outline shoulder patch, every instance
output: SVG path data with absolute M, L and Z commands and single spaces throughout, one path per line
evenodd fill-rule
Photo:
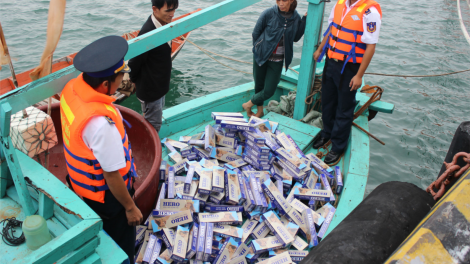
M 367 15 L 371 14 L 370 8 L 365 11 L 365 15 Z
M 376 22 L 370 22 L 368 23 L 367 24 L 367 31 L 370 33 L 372 33 L 376 31 Z
M 105 116 L 105 118 L 108 122 L 110 124 L 115 124 L 115 122 L 109 117 Z

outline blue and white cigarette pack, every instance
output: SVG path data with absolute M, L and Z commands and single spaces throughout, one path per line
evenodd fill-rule
M 255 210 L 257 209 L 261 209 L 263 206 L 263 205 L 259 188 L 258 187 L 256 180 L 256 178 L 253 174 L 249 173 L 249 177 L 248 178 L 251 190 L 253 194 L 256 205 Z
M 247 141 L 246 142 L 247 147 L 248 146 L 252 149 L 259 153 L 270 153 L 270 149 L 263 144 L 259 144 L 249 140 Z
M 244 131 L 243 134 L 246 138 L 247 140 L 251 141 L 256 144 L 265 144 L 266 141 L 265 138 L 264 138 L 257 134 L 246 131 Z
M 241 227 L 243 231 L 242 240 L 240 240 L 244 243 L 252 233 L 254 229 L 255 229 L 258 222 L 259 221 L 253 220 L 246 220 L 242 227 Z
M 318 238 L 322 239 L 326 233 L 334 215 L 336 210 L 337 209 L 332 206 L 331 206 L 328 214 L 321 228 L 318 233 Z
M 229 211 L 242 212 L 244 211 L 244 207 L 243 206 L 235 205 L 222 205 L 206 203 L 204 208 L 206 212 L 224 212 Z
M 216 122 L 216 124 L 220 124 L 223 121 L 230 121 L 235 122 L 246 123 L 249 121 L 245 118 L 235 117 L 219 116 L 216 116 L 215 120 Z
M 261 222 L 256 226 L 251 235 L 253 239 L 260 239 L 265 237 L 269 234 L 270 230 L 269 228 L 264 221 L 262 222 Z
M 276 151 L 278 158 L 280 158 L 289 165 L 289 164 L 293 166 L 290 166 L 295 172 L 300 173 L 306 166 L 299 158 L 293 155 L 287 150 L 283 148 L 278 148 Z
M 159 256 L 161 251 L 162 245 L 162 240 L 157 238 L 155 242 L 154 249 L 153 247 L 152 254 L 149 264 L 151 263 L 155 263 L 156 260 Z
M 291 206 L 285 199 L 282 192 L 280 192 L 270 179 L 268 179 L 262 184 L 262 188 L 263 188 L 265 194 L 269 196 L 270 198 L 274 203 L 280 214 L 283 215 L 287 214 L 288 211 L 291 210 Z
M 332 170 L 331 168 L 314 154 L 312 153 L 310 153 L 305 156 L 309 159 L 309 160 L 317 164 L 322 168 L 329 172 L 333 171 Z
M 261 212 L 264 213 L 268 208 L 268 202 L 263 192 L 261 185 L 260 178 L 255 178 L 258 189 L 259 190 L 262 204 Z
M 222 237 L 232 237 L 236 238 L 241 239 L 243 235 L 243 230 L 244 229 L 233 226 L 227 225 L 221 225 L 215 224 L 213 228 L 213 229 L 214 234 L 217 234 L 221 236 Z
M 236 122 L 227 121 L 223 121 L 220 123 L 221 127 L 225 128 L 232 129 L 240 131 L 255 131 L 255 129 L 252 125 L 248 123 Z
M 244 153 L 248 154 L 251 158 L 256 159 L 269 161 L 269 160 L 272 155 L 271 153 L 260 153 L 252 149 L 248 146 L 245 147 L 245 151 Z M 259 163 L 265 165 L 269 163 L 263 163 L 259 162 Z
M 240 195 L 239 202 L 238 204 L 242 205 L 246 201 L 247 197 L 246 189 L 244 185 L 245 180 L 244 182 L 243 173 L 238 169 L 234 169 L 234 170 L 237 174 L 239 186 Z
M 196 152 L 198 156 L 202 158 L 209 159 L 213 157 L 215 157 L 216 153 L 216 148 L 212 148 L 210 151 L 207 151 L 203 149 L 197 147 L 193 147 L 193 151 Z
M 167 162 L 163 160 L 161 161 L 160 170 L 160 181 L 165 181 L 166 177 L 165 178 L 167 167 Z
M 192 227 L 190 231 L 190 236 L 188 246 L 188 250 L 186 255 L 186 259 L 190 259 L 194 257 L 192 256 L 195 256 L 197 251 L 197 245 L 199 228 L 199 224 L 196 222 L 194 222 Z
M 227 204 L 238 205 L 241 197 L 240 190 L 240 186 L 238 181 L 238 177 L 236 172 L 230 170 L 226 170 L 225 173 L 225 194 L 226 198 L 225 200 Z
M 196 180 L 191 182 L 190 192 L 191 193 L 187 194 L 182 193 L 181 196 L 178 192 L 177 195 L 178 197 L 184 200 L 195 200 L 194 196 L 195 197 L 198 186 L 199 181 Z
M 213 169 L 212 180 L 212 191 L 215 192 L 223 192 L 225 187 L 225 179 L 224 177 L 225 169 L 217 166 L 212 168 Z
M 277 162 L 278 165 L 283 168 L 283 171 L 287 173 L 289 175 L 293 177 L 296 181 L 300 182 L 306 177 L 306 173 L 303 171 L 299 172 L 299 173 L 295 171 L 292 167 L 293 165 L 287 162 L 283 159 L 278 156 L 276 156 Z
M 247 164 L 243 159 L 237 159 L 239 160 L 232 161 L 224 165 L 227 168 L 233 170 L 236 168 L 239 168 Z
M 189 139 L 190 141 L 192 137 L 190 136 L 180 136 L 179 141 L 184 143 L 188 143 Z
M 289 250 L 288 252 L 294 264 L 295 263 L 299 263 L 307 256 L 309 252 L 307 251 L 301 251 L 293 250 Z
M 211 168 L 219 166 L 219 164 L 217 160 L 218 159 L 207 159 L 203 158 L 199 163 L 203 168 L 213 169 Z
M 335 201 L 335 197 L 332 191 L 331 187 L 327 178 L 326 174 L 320 174 L 320 180 L 325 190 L 329 190 L 331 194 L 330 195 L 330 199 L 329 201 L 333 202 Z
M 185 260 L 187 252 L 187 247 L 190 234 L 189 229 L 186 228 L 182 226 L 178 226 L 177 229 L 175 239 L 174 246 L 171 257 L 173 260 L 181 262 Z
M 253 211 L 257 206 L 256 202 L 255 201 L 253 192 L 252 192 L 248 178 L 244 177 L 244 179 L 243 179 L 245 184 L 244 185 L 245 191 L 247 195 L 247 199 L 246 200 L 244 204 L 243 202 L 244 209 L 249 212 Z
M 212 190 L 212 170 L 210 169 L 203 168 L 199 171 L 201 171 L 200 176 L 199 186 L 198 193 L 209 195 L 211 194 Z
M 229 239 L 225 241 L 223 245 L 218 254 L 212 263 L 217 264 L 227 264 L 232 263 L 232 259 L 236 250 L 240 244 L 239 242 L 232 238 L 229 238 Z
M 307 241 L 309 245 L 309 248 L 311 248 L 318 245 L 318 241 L 317 236 L 315 224 L 313 217 L 313 212 L 314 211 L 309 208 L 305 210 L 304 210 L 302 214 L 303 219 L 306 224 L 307 233 L 306 234 Z
M 286 228 L 281 222 L 275 212 L 271 211 L 269 211 L 262 215 L 261 217 L 269 228 L 281 242 L 283 246 L 287 246 L 291 244 L 294 240 L 294 237 L 290 234 Z
M 169 249 L 166 249 L 166 250 L 162 252 L 158 258 L 156 259 L 155 263 L 160 264 L 169 264 L 173 262 L 173 260 L 171 258 L 171 253 Z
M 166 199 L 162 199 L 161 202 L 160 209 L 164 211 L 172 211 L 179 212 L 185 210 L 189 210 L 193 212 L 199 213 L 200 211 L 199 200 L 182 200 Z
M 315 185 L 318 181 L 318 176 L 314 170 L 312 170 L 312 171 L 308 177 L 306 177 L 303 186 L 303 188 L 310 189 L 314 189 L 315 187 Z
M 195 166 L 190 166 L 185 179 L 184 188 L 184 192 L 185 194 L 189 194 L 190 193 L 191 185 L 192 181 L 194 176 Z
M 213 233 L 214 223 L 207 223 L 205 241 L 205 245 L 203 261 L 209 261 L 209 259 L 212 253 L 212 247 Z
M 336 165 L 334 171 L 335 169 L 336 183 L 336 192 L 337 194 L 341 194 L 343 187 L 343 179 L 340 167 Z
M 217 205 L 222 203 L 225 196 L 225 190 L 222 192 L 212 192 L 210 196 L 209 197 L 209 201 Z
M 292 202 L 290 204 L 293 208 L 299 212 L 303 212 L 305 210 L 310 208 L 297 199 L 294 198 Z
M 307 228 L 305 221 L 304 221 L 302 216 L 298 211 L 293 208 L 288 212 L 288 213 L 286 216 L 289 220 L 296 224 L 301 229 L 297 230 L 300 231 L 302 235 L 306 236 L 308 231 Z
M 164 228 L 158 232 L 162 238 L 163 241 L 170 252 L 170 254 L 173 249 L 175 237 L 175 234 L 173 230 L 168 228 Z
M 178 162 L 174 165 L 173 164 L 174 170 L 176 175 L 181 175 L 181 173 L 185 172 L 185 166 L 187 161 L 189 160 L 186 159 L 184 159 Z
M 254 159 L 249 156 L 248 156 L 245 154 L 242 155 L 243 160 L 255 167 L 256 169 L 261 170 L 269 170 L 270 166 L 269 164 L 265 165 L 260 164 L 260 162 L 255 159 L 257 158 L 254 158 Z
M 154 219 L 156 218 L 160 218 L 165 216 L 172 215 L 177 213 L 177 211 L 160 210 L 153 210 L 152 213 L 152 217 L 153 215 Z
M 332 194 L 330 190 L 323 190 L 298 188 L 299 189 L 296 189 L 294 193 L 294 197 L 301 200 L 311 200 L 326 201 L 330 201 L 330 198 Z
M 168 198 L 173 199 L 175 198 L 175 171 L 174 167 L 170 167 L 169 171 L 168 184 Z
M 308 247 L 308 243 L 306 243 L 303 239 L 298 236 L 296 236 L 294 242 L 293 241 L 292 246 L 296 248 L 298 250 L 303 250 L 307 248 Z
M 209 125 L 208 124 L 205 128 L 205 136 L 204 143 L 205 141 L 204 148 L 207 151 L 211 151 L 216 146 L 215 135 L 215 131 L 213 127 Z
M 259 130 L 260 129 L 255 129 L 256 134 L 260 135 L 260 136 L 265 138 L 266 140 L 265 144 L 273 151 L 275 151 L 281 147 L 276 143 L 275 138 L 273 138 L 269 132 L 264 133 Z
M 236 147 L 236 142 L 235 138 L 226 137 L 221 135 L 217 135 L 217 133 L 215 136 L 216 140 L 216 144 L 225 147 L 235 149 Z
M 243 114 L 234 112 L 212 112 L 211 116 L 214 121 L 216 118 L 217 117 L 225 117 L 240 118 L 244 118 Z
M 265 238 L 253 240 L 252 242 L 255 250 L 256 255 L 257 254 L 285 247 L 285 246 L 282 241 L 278 238 L 274 236 L 270 236 Z
M 194 146 L 200 147 L 204 147 L 205 142 L 203 141 L 205 140 L 196 139 L 198 140 L 193 139 L 191 140 L 189 140 L 188 143 L 193 146 L 193 151 L 195 151 Z
M 199 213 L 199 220 L 202 224 L 202 222 L 211 223 L 217 223 L 223 225 L 232 225 L 240 223 L 243 219 L 239 219 L 241 218 L 241 213 L 240 216 L 235 212 L 231 211 L 229 212 L 209 213 Z
M 135 247 L 136 247 L 143 242 L 147 228 L 147 226 L 137 226 L 136 229 L 136 234 Z
M 203 261 L 204 255 L 205 242 L 206 234 L 207 223 L 203 222 L 201 222 L 199 228 L 198 238 L 197 247 L 196 259 L 200 261 Z

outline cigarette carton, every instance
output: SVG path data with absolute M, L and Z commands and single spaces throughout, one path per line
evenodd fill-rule
M 265 144 L 273 151 L 277 151 L 276 150 L 281 147 L 276 143 L 276 139 L 274 138 L 270 132 L 262 132 L 258 129 L 255 129 L 256 134 L 257 134 L 265 138 L 266 140 Z
M 217 145 L 229 148 L 235 149 L 236 147 L 236 140 L 235 138 L 227 137 L 221 135 L 217 135 L 216 133 L 215 137 L 216 143 Z
M 232 263 L 232 258 L 233 258 L 238 247 L 240 243 L 235 240 L 236 239 L 231 238 L 227 240 L 226 240 L 218 254 L 213 263 L 218 264 L 225 264 Z
M 307 256 L 309 252 L 307 251 L 289 250 L 288 253 L 289 254 L 291 258 L 294 263 L 299 263 Z
M 192 139 L 193 140 L 189 140 L 188 143 L 189 144 L 193 146 L 202 147 L 204 147 L 205 142 L 203 141 L 205 140 L 198 140 L 200 139 L 196 140 Z M 193 150 L 194 152 L 194 147 Z
M 147 226 L 140 226 L 140 225 L 136 227 L 136 234 L 135 247 L 136 247 L 143 242 L 144 238 L 147 228 Z
M 203 261 L 204 255 L 205 241 L 206 233 L 207 223 L 203 222 L 201 222 L 199 226 L 198 240 L 197 245 L 196 260 L 201 261 Z
M 294 240 L 294 237 L 290 234 L 286 228 L 280 221 L 277 215 L 273 211 L 269 211 L 261 216 L 261 217 L 269 228 L 281 242 L 283 246 L 287 246 L 291 244 Z
M 181 150 L 181 156 L 184 157 L 182 158 L 187 157 L 193 154 L 197 154 L 191 150 L 194 148 L 191 146 L 189 146 Z
M 326 233 L 334 215 L 336 210 L 337 209 L 332 206 L 331 206 L 328 214 L 321 228 L 318 233 L 318 237 L 319 239 L 323 239 L 323 238 Z
M 241 257 L 237 257 L 231 260 L 230 263 L 231 264 L 249 264 L 246 261 L 246 260 L 245 256 L 239 256 Z M 242 245 L 244 245 L 243 243 Z
M 191 182 L 191 186 L 189 194 L 186 194 L 182 193 L 181 196 L 181 198 L 179 194 L 177 194 L 179 198 L 183 199 L 184 200 L 195 200 L 194 196 L 195 197 L 199 182 L 200 181 L 195 180 Z M 201 208 L 201 204 L 200 202 L 200 206 Z
M 179 141 L 184 143 L 188 143 L 189 140 L 191 140 L 191 136 L 180 136 Z
M 176 235 L 172 229 L 166 228 L 164 228 L 157 233 L 161 236 L 163 241 L 170 252 L 170 255 L 173 249 L 175 237 Z
M 243 173 L 238 169 L 234 169 L 234 172 L 236 172 L 238 179 L 240 195 L 239 202 L 238 204 L 242 205 L 246 201 L 247 197 L 246 189 L 244 185 L 245 181 L 244 180 Z
M 236 172 L 230 170 L 226 170 L 225 173 L 225 184 L 226 198 L 225 200 L 227 204 L 238 205 L 241 197 L 240 190 L 240 185 L 238 181 L 238 177 Z
M 243 160 L 250 164 L 254 167 L 259 170 L 269 170 L 270 166 L 269 164 L 267 165 L 262 165 L 255 159 L 251 158 L 251 157 L 244 154 L 242 156 Z
M 203 261 L 209 261 L 210 256 L 212 253 L 212 249 L 213 233 L 214 223 L 207 223 L 205 241 L 205 245 Z
M 160 210 L 153 210 L 152 213 L 153 219 L 160 218 L 166 216 L 172 215 L 177 213 L 177 211 Z M 175 201 L 177 200 L 173 200 L 171 201 Z
M 315 189 L 315 186 L 318 181 L 318 176 L 314 170 L 312 170 L 312 171 L 308 177 L 307 176 L 303 185 L 303 188 L 310 189 Z
M 209 197 L 209 195 L 202 194 L 198 193 L 196 193 L 194 197 L 195 200 L 199 200 L 200 202 L 200 207 L 204 207 Z
M 188 160 L 186 159 L 184 159 L 178 162 L 174 165 L 173 164 L 174 170 L 176 175 L 181 175 L 184 171 L 185 173 L 185 166 L 187 161 L 188 163 Z
M 255 210 L 257 209 L 261 209 L 263 206 L 263 204 L 259 188 L 258 187 L 256 179 L 256 176 L 250 173 L 248 178 L 249 182 L 249 185 L 253 194 L 256 205 Z
M 285 215 L 290 209 L 291 211 L 291 206 L 285 199 L 283 195 L 272 182 L 269 178 L 262 185 L 263 190 L 266 195 L 268 195 L 273 202 L 276 207 L 279 211 L 281 215 Z
M 311 189 L 297 188 L 294 193 L 294 197 L 301 200 L 313 200 L 326 201 L 330 201 L 331 194 L 331 190 L 323 190 Z
M 165 181 L 166 177 L 166 174 L 167 166 L 169 166 L 166 161 L 162 160 L 160 167 L 160 181 Z
M 230 152 L 225 150 L 221 148 L 216 148 L 215 151 L 215 155 L 214 157 L 219 160 L 227 163 L 241 159 L 241 157 L 235 154 L 230 153 Z
M 149 264 L 151 263 L 155 263 L 156 260 L 160 254 L 161 249 L 162 245 L 162 240 L 157 238 L 153 249 L 152 252 L 151 258 Z
M 330 201 L 334 202 L 335 200 L 335 198 L 330 185 L 327 178 L 326 174 L 320 174 L 320 180 L 324 189 L 330 191 Z
M 244 118 L 243 114 L 239 113 L 229 112 L 212 112 L 211 116 L 214 121 L 216 118 L 217 117 L 225 117 L 240 118 Z
M 207 159 L 214 158 L 216 154 L 216 149 L 215 147 L 210 150 L 210 151 L 205 150 L 198 147 L 193 147 L 193 151 L 196 152 L 199 157 Z
M 340 167 L 339 166 L 335 166 L 336 185 L 336 192 L 337 194 L 341 194 L 343 187 L 343 179 Z
M 278 238 L 274 236 L 270 236 L 265 238 L 253 240 L 252 243 L 254 247 L 256 255 L 257 254 L 265 252 L 266 252 L 277 249 L 282 248 L 285 246 L 282 241 Z
M 216 166 L 211 169 L 213 169 L 212 180 L 212 192 L 219 192 L 219 193 L 224 191 L 224 185 L 225 187 L 224 180 L 224 174 L 225 170 L 223 168 Z
M 252 233 L 256 226 L 258 222 L 259 221 L 253 220 L 246 220 L 242 227 L 243 233 L 241 241 L 244 243 Z
M 255 131 L 255 129 L 252 125 L 248 123 L 236 122 L 227 121 L 223 121 L 220 123 L 221 127 L 225 128 L 232 129 L 240 131 Z
M 262 204 L 261 212 L 263 213 L 267 211 L 268 207 L 268 202 L 263 192 L 263 190 L 261 186 L 261 183 L 260 178 L 255 178 L 258 189 L 259 190 Z
M 282 132 L 276 135 L 276 138 L 282 147 L 287 150 L 294 151 L 294 153 L 297 153 L 297 150 L 293 143 L 290 140 L 286 134 Z
M 330 167 L 315 155 L 312 153 L 308 153 L 310 154 L 306 154 L 306 156 L 310 161 L 315 163 L 319 165 L 321 165 L 319 166 L 329 172 L 333 171 L 332 170 Z
M 216 120 L 216 124 L 220 124 L 223 121 L 230 121 L 235 122 L 246 123 L 249 121 L 245 118 L 235 117 L 217 116 L 216 115 L 215 122 Z
M 175 171 L 174 167 L 170 167 L 169 171 L 168 184 L 168 198 L 173 199 L 175 198 Z
M 210 152 L 213 149 L 211 148 L 215 148 L 216 144 L 215 135 L 215 131 L 213 127 L 209 125 L 208 124 L 205 128 L 205 137 L 204 142 L 205 142 L 204 146 L 205 150 Z
M 171 211 L 175 211 L 177 212 L 185 210 L 189 210 L 193 212 L 199 213 L 200 211 L 199 201 L 197 200 L 182 200 L 166 199 L 162 199 L 161 202 L 160 209 L 162 210 Z
M 294 223 L 290 222 L 288 222 L 285 226 L 290 235 L 295 238 L 300 227 Z
M 283 182 L 278 180 L 276 180 L 275 184 L 278 189 L 279 192 L 282 193 L 284 192 Z
M 298 250 L 303 250 L 307 248 L 308 247 L 308 243 L 306 243 L 303 239 L 298 236 L 296 236 L 294 242 L 293 241 L 292 246 L 296 248 Z
M 264 165 L 265 165 L 269 163 L 269 159 L 271 158 L 272 154 L 270 153 L 261 153 L 257 152 L 249 147 L 248 145 L 245 149 L 244 153 L 256 160 L 261 160 L 266 161 L 265 163 L 257 162 Z
M 195 222 L 192 227 L 190 231 L 190 235 L 188 249 L 186 256 L 186 259 L 190 259 L 192 258 L 196 255 L 197 249 L 197 245 L 199 228 L 199 224 Z
M 295 197 L 294 198 L 294 193 L 296 189 L 301 188 L 302 188 L 302 185 L 301 184 L 297 182 L 293 187 L 286 199 L 287 202 L 291 203 Z
M 247 140 L 251 141 L 255 144 L 265 144 L 266 139 L 257 134 L 251 132 L 245 131 L 241 134 L 246 137 Z
M 173 260 L 171 258 L 171 253 L 169 249 L 167 249 L 161 253 L 159 257 L 157 258 L 155 263 L 162 264 L 169 264 L 173 262 Z
M 285 160 L 276 156 L 277 160 L 277 164 L 281 167 L 282 167 L 283 171 L 285 172 L 292 177 L 295 181 L 300 182 L 305 178 L 306 174 L 304 171 L 298 172 L 297 172 L 293 169 L 292 168 L 292 164 L 285 162 Z
M 189 194 L 190 193 L 191 185 L 192 181 L 194 176 L 195 166 L 190 166 L 186 177 L 185 179 L 184 188 L 184 192 L 185 194 Z
M 277 255 L 261 262 L 258 263 L 260 264 L 284 264 L 293 263 L 293 262 L 288 252 L 284 252 L 284 253 Z
M 219 193 L 217 192 L 210 193 L 212 194 L 209 197 L 209 201 L 217 205 L 222 203 L 225 196 L 225 190 Z
M 252 141 L 248 140 L 247 142 L 246 140 L 246 145 L 255 151 L 259 153 L 268 153 L 269 155 L 270 149 L 263 144 L 255 143 Z
M 135 260 L 136 263 L 142 263 L 146 248 L 147 248 L 148 241 L 144 241 L 140 248 Z
M 291 203 L 290 203 L 293 208 L 299 212 L 303 212 L 305 210 L 310 208 L 297 199 L 294 198 Z
M 252 126 L 256 129 L 257 129 L 262 132 L 271 132 L 271 128 L 269 122 L 266 120 L 262 120 L 262 121 L 254 123 L 252 123 Z
M 154 232 L 157 232 L 164 228 L 173 228 L 179 225 L 181 225 L 193 222 L 193 219 L 192 214 L 189 210 L 185 210 L 175 214 L 155 219 L 152 222 L 152 227 Z
M 243 229 L 228 225 L 221 225 L 215 224 L 213 230 L 214 234 L 217 234 L 223 237 L 232 237 L 236 238 L 241 239 L 243 235 Z
M 254 195 L 251 189 L 250 184 L 248 178 L 244 177 L 243 179 L 244 183 L 245 193 L 247 194 L 247 198 L 245 202 L 244 204 L 243 202 L 244 210 L 250 212 L 254 210 L 257 205 L 254 199 Z
M 225 167 L 227 167 L 232 170 L 236 168 L 239 168 L 248 164 L 242 159 L 237 159 L 239 160 L 232 161 L 226 164 L 225 163 Z M 229 166 L 231 167 L 228 167 Z
M 313 217 L 313 212 L 314 211 L 309 208 L 305 210 L 304 210 L 302 214 L 303 219 L 306 224 L 307 230 L 306 236 L 308 244 L 309 244 L 309 248 L 311 248 L 318 245 L 318 241 L 317 236 L 315 224 Z
M 210 169 L 203 168 L 199 171 L 201 171 L 200 176 L 199 186 L 198 193 L 209 195 L 211 194 L 212 188 L 212 170 Z
M 254 210 L 256 211 L 247 212 L 249 211 L 244 211 L 243 214 L 244 217 L 250 220 L 254 220 L 259 221 L 260 219 L 261 211 L 259 210 Z
M 183 158 L 180 153 L 176 152 L 178 151 L 173 151 L 168 154 L 168 156 L 171 160 L 172 161 L 175 163 L 177 163 L 183 160 Z
M 219 164 L 217 160 L 218 159 L 207 159 L 203 158 L 199 163 L 203 168 L 213 169 L 211 168 L 219 166 Z
M 222 205 L 206 203 L 204 208 L 206 212 L 224 212 L 229 211 L 242 212 L 244 211 L 244 207 L 243 206 L 235 205 Z
M 306 166 L 299 158 L 293 155 L 287 150 L 283 148 L 280 148 L 276 150 L 277 156 L 289 165 L 289 167 L 295 171 L 295 172 L 300 173 L 302 169 L 304 169 Z
M 188 242 L 190 234 L 189 229 L 186 228 L 178 225 L 177 229 L 176 234 L 173 251 L 172 252 L 171 258 L 176 261 L 182 262 L 185 260 L 186 256 Z
M 175 148 L 181 150 L 189 146 L 188 145 L 188 144 L 182 142 L 167 138 L 164 138 L 162 141 L 162 143 L 164 143 L 166 142 L 173 146 Z
M 199 220 L 202 224 L 203 222 L 210 223 L 217 223 L 221 225 L 231 225 L 236 224 L 243 219 L 239 219 L 239 217 L 236 212 L 221 212 L 219 213 L 200 213 L 199 216 Z
M 189 155 L 186 157 L 187 160 L 192 161 L 199 160 L 198 155 L 195 153 L 193 153 Z
M 256 240 L 257 239 L 265 238 L 269 233 L 270 231 L 269 227 L 266 225 L 265 221 L 263 221 L 256 226 L 251 235 L 252 238 Z
M 286 216 L 289 220 L 296 224 L 301 229 L 297 230 L 303 235 L 306 236 L 308 231 L 307 228 L 306 224 L 301 214 L 293 208 L 288 212 L 288 213 Z

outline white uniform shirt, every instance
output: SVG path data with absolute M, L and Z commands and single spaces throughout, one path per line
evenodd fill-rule
M 82 138 L 84 142 L 93 153 L 100 164 L 102 169 L 107 172 L 112 172 L 126 167 L 126 162 L 121 135 L 115 125 L 108 122 L 104 116 L 96 116 L 91 118 L 84 128 L 82 134 Z
M 381 17 L 379 11 L 374 7 L 370 7 L 370 13 L 366 12 L 363 16 L 363 34 L 361 38 L 361 41 L 366 44 L 374 44 L 378 43 L 379 36 L 381 24 Z M 357 1 L 352 5 L 350 7 L 350 0 L 346 0 L 345 4 L 347 8 L 346 11 L 343 11 L 343 16 L 341 22 L 344 18 L 349 12 L 359 1 Z M 334 17 L 334 12 L 336 5 L 336 3 L 331 12 L 328 20 L 328 24 L 332 24 Z M 368 31 L 367 23 L 375 23 L 375 29 L 372 33 Z

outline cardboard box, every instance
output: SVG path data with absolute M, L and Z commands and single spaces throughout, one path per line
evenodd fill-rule
M 235 154 L 230 153 L 230 152 L 225 150 L 222 148 L 216 148 L 214 157 L 219 160 L 225 162 L 229 163 L 233 161 L 235 161 L 241 159 L 241 157 Z
M 191 140 L 191 136 L 180 136 L 179 141 L 184 143 L 188 143 L 189 140 Z
M 213 169 L 213 167 L 215 167 L 219 166 L 219 164 L 217 160 L 218 159 L 207 159 L 203 158 L 199 163 L 203 168 Z
M 189 229 L 186 228 L 182 226 L 178 226 L 177 228 L 175 240 L 174 245 L 172 252 L 171 258 L 176 261 L 182 262 L 185 260 L 187 251 L 187 247 L 190 234 Z
M 162 245 L 162 240 L 157 238 L 153 249 L 152 252 L 151 258 L 149 264 L 151 263 L 155 263 L 156 259 L 159 257 Z
M 213 121 L 214 119 L 215 121 L 216 117 L 225 117 L 240 118 L 244 118 L 243 114 L 239 113 L 231 112 L 212 112 L 211 116 L 212 116 Z
M 216 124 L 219 124 L 223 121 L 227 121 L 243 123 L 247 123 L 249 121 L 245 118 L 241 117 L 234 117 L 220 116 L 216 116 L 214 120 L 216 121 Z
M 234 138 L 224 136 L 216 134 L 215 137 L 215 141 L 217 145 L 229 148 L 235 149 L 236 147 L 236 139 Z
M 304 221 L 306 224 L 306 235 L 307 241 L 309 245 L 309 248 L 311 248 L 318 245 L 318 241 L 317 236 L 315 224 L 313 217 L 313 212 L 314 211 L 309 208 L 302 212 L 302 216 Z
M 181 196 L 178 192 L 177 194 L 178 198 L 185 200 L 197 200 L 193 197 L 195 197 L 199 182 L 200 181 L 195 180 L 191 182 L 191 186 L 189 194 L 186 194 L 182 193 Z M 200 207 L 202 206 L 200 202 Z
M 255 131 L 255 129 L 252 125 L 248 123 L 236 122 L 226 121 L 222 121 L 220 124 L 222 128 L 235 129 L 233 130 L 244 131 Z
M 325 190 L 331 191 L 330 192 L 330 199 L 329 201 L 333 202 L 335 201 L 335 197 L 333 193 L 330 185 L 327 178 L 326 174 L 320 174 L 320 179 L 321 183 Z
M 177 211 L 169 211 L 157 210 L 153 210 L 152 214 L 153 218 L 153 219 L 160 218 L 166 216 L 172 215 L 177 213 Z
M 221 236 L 222 237 L 232 237 L 236 238 L 241 239 L 243 235 L 243 230 L 242 228 L 238 228 L 234 226 L 226 225 L 221 225 L 215 224 L 213 230 L 214 234 L 217 234 Z
M 278 238 L 274 236 L 270 236 L 265 238 L 253 240 L 252 243 L 255 249 L 255 254 L 257 254 L 285 247 L 284 243 Z
M 335 209 L 332 205 L 329 209 L 329 212 L 322 226 L 317 235 L 319 239 L 322 239 L 326 233 L 334 215 L 336 211 L 336 207 Z
M 242 227 L 243 233 L 241 241 L 244 243 L 252 233 L 256 226 L 258 222 L 259 221 L 253 220 L 246 220 Z
M 335 169 L 336 185 L 336 192 L 337 194 L 341 194 L 343 187 L 343 178 L 340 167 L 336 165 L 334 171 Z
M 275 212 L 271 211 L 270 211 L 268 212 L 267 212 L 261 216 L 264 221 L 268 227 L 274 234 L 279 240 L 282 244 L 284 246 L 288 246 L 294 241 L 294 237 L 290 234 L 286 228 L 281 222 Z
M 222 205 L 206 203 L 204 208 L 206 212 L 224 212 L 229 211 L 242 212 L 244 211 L 244 207 L 243 206 L 235 205 Z
M 190 193 L 191 185 L 192 181 L 194 176 L 195 166 L 190 166 L 185 179 L 184 188 L 184 192 L 185 194 L 189 194 Z
M 245 131 L 242 133 L 246 138 L 246 139 L 251 141 L 255 144 L 265 144 L 266 141 L 264 137 L 262 137 L 259 135 L 251 132 Z
M 243 173 L 238 169 L 234 169 L 234 172 L 236 172 L 238 179 L 240 195 L 239 202 L 238 204 L 242 205 L 246 201 L 247 197 L 246 189 L 244 185 L 245 183 Z
M 277 255 L 261 262 L 258 263 L 260 264 L 284 264 L 293 263 L 293 262 L 288 252 L 284 252 L 284 253 Z
M 190 231 L 190 236 L 188 244 L 188 251 L 187 249 L 186 259 L 190 259 L 194 257 L 196 255 L 197 249 L 198 236 L 199 228 L 199 224 L 196 222 L 194 222 L 192 227 Z
M 229 162 L 223 166 L 225 166 L 225 167 L 232 170 L 236 168 L 239 168 L 246 165 L 247 164 L 244 160 L 240 158 L 240 159 L 233 161 Z
M 198 193 L 209 195 L 211 194 L 212 190 L 212 170 L 210 169 L 202 168 L 200 171 L 200 177 Z
M 203 222 L 201 222 L 199 226 L 198 240 L 197 245 L 196 260 L 201 261 L 203 261 L 204 255 L 205 242 L 206 234 L 207 223 Z
M 171 258 L 171 253 L 167 248 L 163 253 L 162 252 L 158 258 L 157 258 L 155 263 L 162 264 L 169 264 L 173 262 L 173 260 Z
M 303 212 L 305 210 L 310 208 L 297 199 L 294 198 L 290 204 L 293 208 L 299 212 Z
M 264 221 L 263 221 L 256 226 L 251 235 L 253 239 L 259 239 L 264 238 L 269 234 L 270 230 L 269 228 Z
M 225 195 L 226 199 L 225 200 L 227 204 L 238 205 L 241 197 L 240 190 L 240 185 L 238 181 L 238 177 L 236 172 L 230 170 L 226 170 L 225 173 Z
M 163 241 L 171 254 L 172 249 L 173 251 L 174 242 L 176 235 L 172 229 L 166 228 L 164 228 L 157 233 L 161 236 Z
M 287 214 L 288 211 L 291 210 L 291 204 L 288 203 L 285 199 L 282 192 L 280 192 L 270 179 L 267 179 L 262 185 L 263 190 L 265 194 L 269 196 L 270 198 L 274 203 L 280 214 L 283 215 Z
M 199 213 L 200 211 L 199 201 L 197 200 L 182 200 L 166 199 L 162 199 L 161 202 L 160 209 L 162 210 L 180 212 L 178 211 L 189 210 L 193 212 Z
M 331 191 L 329 190 L 306 189 L 302 188 L 297 188 L 294 193 L 294 197 L 301 200 L 311 200 L 326 201 L 330 201 L 331 193 Z
M 199 220 L 202 224 L 203 222 L 210 223 L 217 223 L 222 225 L 225 224 L 229 225 L 236 224 L 243 219 L 239 219 L 239 217 L 236 212 L 221 212 L 219 213 L 199 213 Z
M 296 248 L 298 250 L 303 250 L 307 248 L 308 247 L 308 243 L 306 243 L 303 239 L 298 236 L 296 236 L 294 242 L 293 241 L 292 246 Z
M 225 264 L 232 263 L 231 261 L 233 258 L 238 247 L 240 243 L 235 240 L 236 239 L 231 238 L 227 240 L 226 240 L 218 254 L 213 263 L 218 264 Z
M 175 172 L 173 167 L 170 167 L 169 171 L 168 184 L 168 198 L 173 199 L 175 198 Z
M 214 223 L 207 223 L 205 241 L 205 245 L 203 261 L 209 261 L 210 257 L 211 253 L 212 255 L 213 233 Z

